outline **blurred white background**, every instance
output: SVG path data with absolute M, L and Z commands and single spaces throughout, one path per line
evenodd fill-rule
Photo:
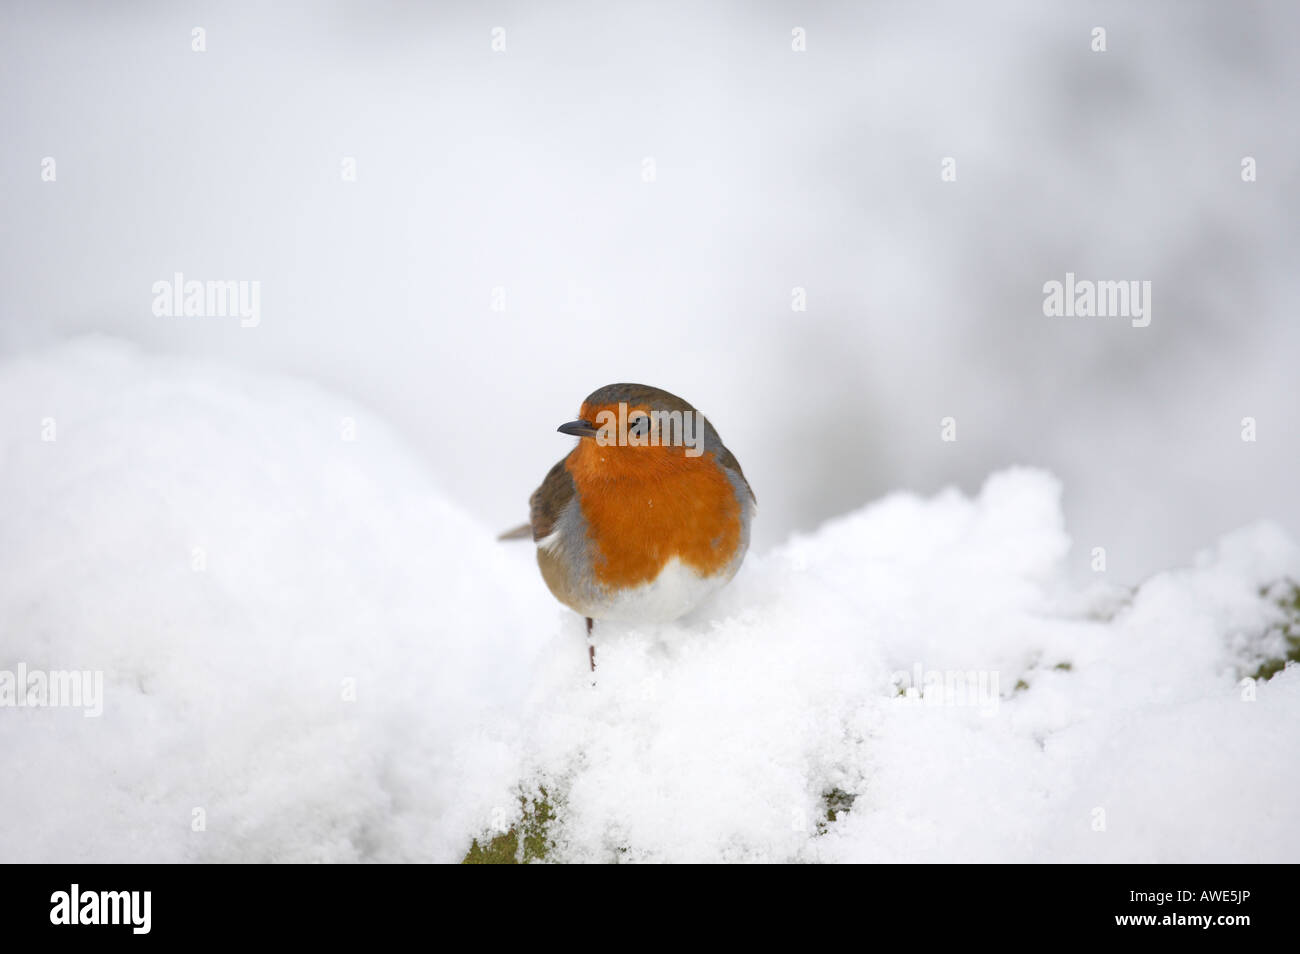
M 755 531 L 760 550 L 894 489 L 976 488 L 989 471 L 1017 462 L 1044 466 L 1063 477 L 1074 572 L 1087 574 L 1090 548 L 1106 546 L 1111 579 L 1129 580 L 1184 561 L 1220 533 L 1265 516 L 1300 534 L 1297 278 L 1300 6 L 1278 3 L 274 3 L 9 4 L 0 13 L 0 223 L 0 352 L 9 357 L 91 332 L 128 340 L 145 350 L 309 378 L 355 404 L 360 434 L 381 418 L 403 435 L 448 494 L 491 530 L 521 521 L 529 493 L 572 442 L 553 431 L 592 389 L 615 380 L 643 381 L 675 391 L 705 410 L 743 464 L 762 506 Z M 1044 318 L 1042 285 L 1070 271 L 1084 278 L 1152 281 L 1153 322 Z M 261 281 L 261 323 L 154 316 L 151 286 L 179 270 L 189 278 Z M 957 418 L 958 441 L 940 441 L 942 417 Z M 1108 52 L 1090 50 L 1092 27 L 1106 27 Z M 1258 442 L 1240 440 L 1244 416 L 1258 419 Z M 1259 181 L 1242 182 L 1242 157 L 1256 157 Z M 957 159 L 957 182 L 940 181 L 940 160 Z M 807 312 L 791 311 L 793 287 L 807 288 Z M 356 157 L 357 182 L 342 181 L 342 158 Z M 57 182 L 40 180 L 45 156 L 57 159 Z M 191 51 L 192 28 L 206 29 L 207 52 Z M 807 52 L 791 51 L 792 28 L 806 29 Z M 493 288 L 505 289 L 506 311 L 492 311 Z M 505 29 L 505 52 L 491 50 L 494 27 Z

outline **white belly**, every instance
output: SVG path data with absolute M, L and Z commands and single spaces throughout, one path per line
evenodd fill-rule
M 598 606 L 592 606 L 587 614 L 596 619 L 632 622 L 666 622 L 682 616 L 728 582 L 734 573 L 734 565 L 726 571 L 709 577 L 703 576 L 674 557 L 665 565 L 656 579 L 640 586 L 625 590 Z

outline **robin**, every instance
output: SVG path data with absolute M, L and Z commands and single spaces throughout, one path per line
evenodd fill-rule
M 557 599 L 586 618 L 589 641 L 594 620 L 658 622 L 679 618 L 733 578 L 747 550 L 756 499 L 738 463 L 707 419 L 686 401 L 664 390 L 641 384 L 621 383 L 604 386 L 585 398 L 577 420 L 560 425 L 557 431 L 579 438 L 573 450 L 553 467 L 530 499 L 531 522 L 502 535 L 502 539 L 532 537 L 543 579 Z M 589 644 L 589 659 L 594 672 L 594 646 Z

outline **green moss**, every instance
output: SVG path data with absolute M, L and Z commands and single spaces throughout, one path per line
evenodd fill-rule
M 485 846 L 481 846 L 476 838 L 461 864 L 517 864 L 518 836 L 516 829 L 512 828 L 508 832 L 494 837 Z
M 1266 681 L 1284 669 L 1288 662 L 1300 663 L 1300 585 L 1287 578 L 1260 589 L 1260 596 L 1271 600 L 1281 612 L 1281 619 L 1270 629 L 1268 636 L 1278 631 L 1282 637 L 1285 648 L 1281 656 L 1264 660 L 1252 676 L 1258 681 Z
M 817 822 L 817 835 L 824 835 L 829 829 L 829 825 L 837 821 L 839 814 L 848 814 L 858 795 L 847 792 L 837 787 L 822 793 L 822 801 L 826 810 L 825 818 Z
M 507 831 L 494 837 L 483 846 L 476 837 L 462 863 L 466 864 L 515 864 L 546 860 L 555 843 L 549 834 L 549 826 L 557 817 L 545 788 L 539 788 L 540 797 L 529 799 L 526 795 L 520 794 L 521 819 Z
M 856 794 L 846 792 L 838 788 L 834 788 L 823 794 L 823 800 L 827 810 L 826 821 L 835 823 L 839 812 L 848 813 L 857 797 Z
M 1015 692 L 1026 690 L 1030 687 L 1028 682 L 1027 682 L 1022 678 L 1017 681 L 1013 688 L 1014 693 Z
M 1065 661 L 1056 664 L 1053 668 L 1057 670 L 1066 671 L 1072 671 L 1072 663 Z

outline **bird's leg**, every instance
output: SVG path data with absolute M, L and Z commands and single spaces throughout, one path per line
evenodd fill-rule
M 595 672 L 595 653 L 594 644 L 591 639 L 593 627 L 593 619 L 587 616 L 586 621 L 586 626 L 589 654 L 590 671 Z

